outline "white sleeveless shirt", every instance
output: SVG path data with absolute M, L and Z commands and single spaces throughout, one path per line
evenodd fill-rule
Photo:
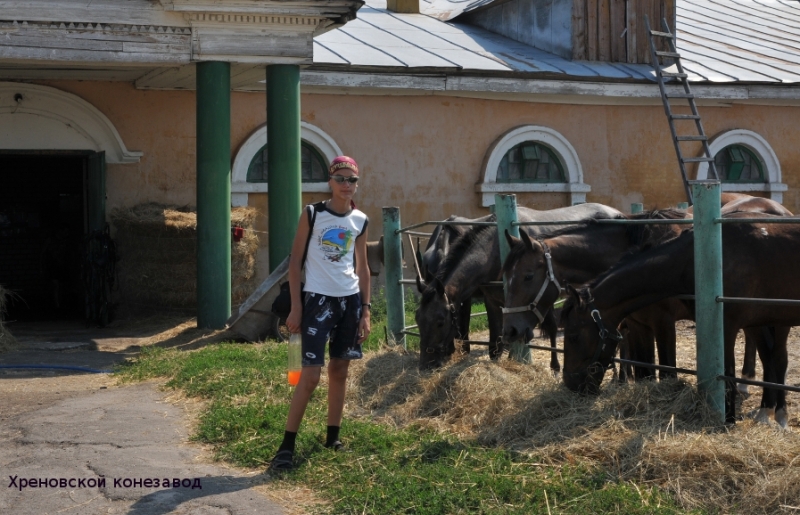
M 357 209 L 353 209 L 345 215 L 338 214 L 331 211 L 321 202 L 313 206 L 317 211 L 309 242 L 305 264 L 305 284 L 304 291 L 337 297 L 348 296 L 360 292 L 358 279 L 355 268 L 355 240 L 364 233 L 369 221 L 365 213 Z

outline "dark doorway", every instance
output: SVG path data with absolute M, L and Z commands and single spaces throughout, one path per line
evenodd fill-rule
M 81 270 L 81 261 L 86 221 L 86 173 L 88 157 L 87 153 L 73 154 L 0 154 L 0 285 L 13 293 L 7 307 L 7 320 L 51 320 L 78 319 L 84 317 L 84 298 Z

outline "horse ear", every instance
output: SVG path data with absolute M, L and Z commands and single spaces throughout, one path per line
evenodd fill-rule
M 450 232 L 447 227 L 444 227 L 441 236 L 442 240 L 442 244 L 440 248 L 441 256 L 442 259 L 448 254 L 449 250 L 449 246 Z
M 444 285 L 441 280 L 440 281 L 437 277 L 434 282 L 434 286 L 438 295 L 443 295 L 444 293 Z
M 527 233 L 524 229 L 520 231 L 521 240 L 525 245 L 528 250 L 531 251 L 535 250 L 534 247 L 535 243 L 534 242 Z
M 510 248 L 514 248 L 516 245 L 520 244 L 520 239 L 515 237 L 511 235 L 507 229 L 504 232 L 506 238 Z
M 423 293 L 425 289 L 426 285 L 421 279 L 419 274 L 417 274 L 416 281 L 417 288 L 419 292 L 419 293 Z
M 565 289 L 567 294 L 573 301 L 576 305 L 580 306 L 582 305 L 581 300 L 580 292 L 574 287 L 570 284 L 567 284 Z

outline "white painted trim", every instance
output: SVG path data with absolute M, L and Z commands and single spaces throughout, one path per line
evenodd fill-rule
M 782 192 L 787 191 L 789 186 L 782 183 L 782 174 L 779 160 L 768 142 L 761 136 L 753 131 L 742 129 L 733 129 L 719 134 L 709 141 L 709 148 L 712 156 L 714 156 L 725 147 L 735 144 L 745 146 L 759 157 L 767 175 L 767 183 L 722 183 L 722 191 L 743 192 L 761 191 L 770 193 L 770 198 L 778 202 L 782 202 Z M 708 178 L 708 163 L 700 163 L 697 172 L 697 180 L 704 180 Z
M 232 183 L 231 187 L 232 199 L 234 194 L 268 193 L 268 183 L 247 183 L 247 173 L 250 163 L 255 155 L 267 142 L 267 127 L 265 125 L 258 128 L 242 145 L 237 153 L 232 166 Z M 341 150 L 332 137 L 318 127 L 305 122 L 301 122 L 301 139 L 318 150 L 328 164 L 336 157 L 343 154 Z M 302 192 L 329 192 L 330 188 L 327 182 L 320 182 L 316 183 L 302 183 Z M 236 199 L 241 202 L 242 197 L 237 194 Z
M 454 76 L 439 74 L 388 73 L 377 70 L 371 73 L 322 71 L 305 69 L 301 71 L 301 85 L 304 93 L 380 95 L 435 95 L 530 102 L 599 105 L 639 105 L 662 106 L 661 97 L 657 84 L 644 82 L 633 83 L 496 77 Z M 718 84 L 693 84 L 692 89 L 697 98 L 698 105 L 728 107 L 735 104 L 800 106 L 800 88 L 783 85 L 753 85 L 732 83 Z M 254 84 L 250 86 L 240 86 L 241 90 L 264 90 L 264 84 Z M 679 85 L 667 85 L 667 91 L 683 92 Z
M 94 106 L 75 95 L 51 87 L 22 83 L 0 82 L 0 120 L 4 123 L 10 123 L 13 128 L 13 116 L 26 114 L 56 121 L 64 125 L 65 132 L 70 129 L 76 132 L 85 140 L 88 147 L 80 150 L 105 151 L 107 164 L 137 163 L 144 153 L 128 150 L 112 122 Z M 17 141 L 12 148 L 0 141 L 0 148 L 16 150 L 65 150 L 57 138 L 44 140 L 34 134 L 21 148 Z M 21 94 L 22 100 L 18 102 L 14 98 Z
M 570 204 L 585 202 L 587 193 L 591 191 L 591 187 L 583 182 L 583 171 L 578 155 L 574 148 L 565 137 L 556 131 L 546 127 L 529 125 L 515 128 L 506 133 L 493 143 L 487 152 L 483 168 L 483 182 L 476 184 L 475 191 L 482 194 L 482 205 L 486 207 L 494 204 L 494 193 L 547 192 L 565 192 L 570 193 Z M 498 168 L 502 159 L 509 150 L 515 146 L 526 141 L 534 141 L 545 145 L 554 151 L 561 159 L 566 177 L 566 183 L 500 183 L 496 181 Z

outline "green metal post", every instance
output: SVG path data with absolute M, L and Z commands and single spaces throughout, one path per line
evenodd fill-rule
M 642 213 L 643 211 L 643 204 L 641 203 L 632 203 L 630 209 L 631 214 L 635 214 Z
M 509 234 L 516 237 L 520 237 L 520 231 L 519 227 L 512 224 L 518 220 L 517 215 L 517 209 L 516 196 L 512 194 L 508 195 L 504 194 L 495 194 L 495 212 L 497 219 L 497 233 L 499 241 L 500 257 L 501 263 L 504 263 L 510 249 L 505 236 L 506 229 Z M 516 342 L 509 348 L 509 357 L 523 363 L 532 363 L 531 351 L 526 345 L 527 342 Z M 504 294 L 507 294 L 507 282 L 505 276 L 503 278 Z
M 696 334 L 698 386 L 699 390 L 704 393 L 709 404 L 719 415 L 719 422 L 723 423 L 725 416 L 725 384 L 716 378 L 724 373 L 723 310 L 723 304 L 717 301 L 717 297 L 723 295 L 722 258 L 722 244 L 721 225 L 714 222 L 720 215 L 720 183 L 717 179 L 706 181 L 691 181 L 691 185 L 694 202 L 694 233 Z
M 301 185 L 301 130 L 299 65 L 269 65 L 267 69 L 267 111 L 268 187 L 269 191 L 268 220 L 269 259 L 270 271 L 274 271 L 290 253 L 302 208 Z
M 679 202 L 677 205 L 677 209 L 683 210 L 687 210 L 689 207 L 689 206 L 688 202 Z
M 404 294 L 403 285 L 399 282 L 403 279 L 402 262 L 402 235 L 398 232 L 400 228 L 400 207 L 383 207 L 384 251 L 384 265 L 386 285 L 387 319 L 387 329 L 390 337 L 396 344 L 406 345 L 405 336 L 402 332 L 405 328 Z
M 197 216 L 197 326 L 205 328 L 224 328 L 231 313 L 231 242 L 230 207 L 231 165 L 230 64 L 225 62 L 203 62 L 196 65 L 196 94 Z

